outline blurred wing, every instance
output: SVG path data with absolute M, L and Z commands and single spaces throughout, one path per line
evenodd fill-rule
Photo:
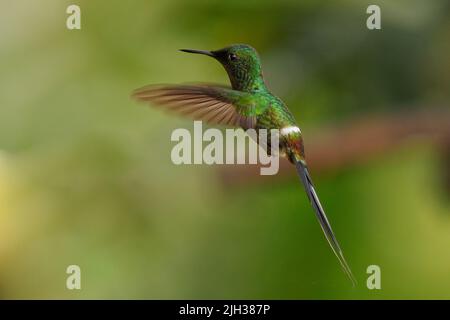
M 249 94 L 223 87 L 210 85 L 169 85 L 165 86 L 148 86 L 138 89 L 133 92 L 132 96 L 138 100 L 148 102 L 165 107 L 180 114 L 188 116 L 196 120 L 202 120 L 208 123 L 243 127 L 245 129 L 254 128 L 256 124 L 256 116 L 253 112 L 254 108 L 249 99 Z

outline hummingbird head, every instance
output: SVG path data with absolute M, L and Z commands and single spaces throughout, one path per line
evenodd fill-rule
M 233 89 L 244 91 L 258 91 L 265 88 L 260 61 L 259 57 L 255 49 L 248 45 L 242 44 L 237 44 L 218 50 L 210 51 L 187 49 L 180 49 L 184 52 L 202 54 L 213 57 L 223 65 L 228 74 Z

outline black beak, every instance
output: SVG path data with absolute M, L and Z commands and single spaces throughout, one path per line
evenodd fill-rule
M 185 49 L 180 49 L 180 51 L 189 53 L 200 54 L 207 55 L 212 57 L 216 57 L 215 56 L 211 51 L 200 50 L 186 49 Z

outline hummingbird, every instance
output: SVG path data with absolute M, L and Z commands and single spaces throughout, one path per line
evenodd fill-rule
M 210 84 L 154 85 L 146 86 L 135 90 L 132 95 L 137 100 L 164 107 L 185 116 L 208 123 L 242 128 L 246 130 L 251 128 L 256 130 L 265 129 L 269 131 L 273 129 L 279 130 L 279 154 L 285 156 L 294 165 L 325 236 L 345 273 L 355 286 L 356 281 L 341 249 L 318 197 L 311 178 L 306 161 L 302 133 L 293 115 L 282 100 L 270 92 L 265 83 L 259 56 L 254 48 L 245 44 L 236 44 L 221 49 L 212 51 L 188 49 L 181 49 L 180 51 L 212 57 L 220 63 L 226 70 L 232 87 Z M 271 145 L 268 140 L 264 146 Z

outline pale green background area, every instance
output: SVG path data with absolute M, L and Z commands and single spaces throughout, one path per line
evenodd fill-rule
M 228 188 L 222 184 L 216 166 L 175 166 L 170 162 L 171 131 L 179 127 L 192 128 L 192 123 L 137 104 L 128 97 L 134 88 L 150 83 L 174 83 L 194 81 L 227 82 L 226 74 L 214 60 L 177 52 L 179 48 L 216 49 L 232 43 L 249 43 L 259 50 L 269 86 L 290 106 L 308 138 L 314 131 L 358 115 L 409 111 L 434 106 L 448 106 L 450 91 L 450 13 L 448 1 L 377 1 L 382 8 L 382 31 L 368 31 L 365 26 L 367 1 L 223 1 L 215 3 L 208 1 L 11 1 L 0 1 L 0 298 L 208 298 L 271 298 L 275 299 L 350 298 L 450 298 L 450 216 L 448 190 L 443 189 L 441 156 L 425 141 L 411 143 L 366 164 L 315 177 L 315 183 L 346 256 L 360 284 L 353 289 L 332 254 L 293 171 L 292 179 Z M 70 31 L 65 28 L 66 8 L 71 2 L 82 6 L 82 30 Z M 370 291 L 365 288 L 366 269 L 369 264 L 378 264 L 382 271 L 382 291 Z M 82 268 L 82 291 L 69 291 L 65 287 L 67 265 L 76 264 Z

